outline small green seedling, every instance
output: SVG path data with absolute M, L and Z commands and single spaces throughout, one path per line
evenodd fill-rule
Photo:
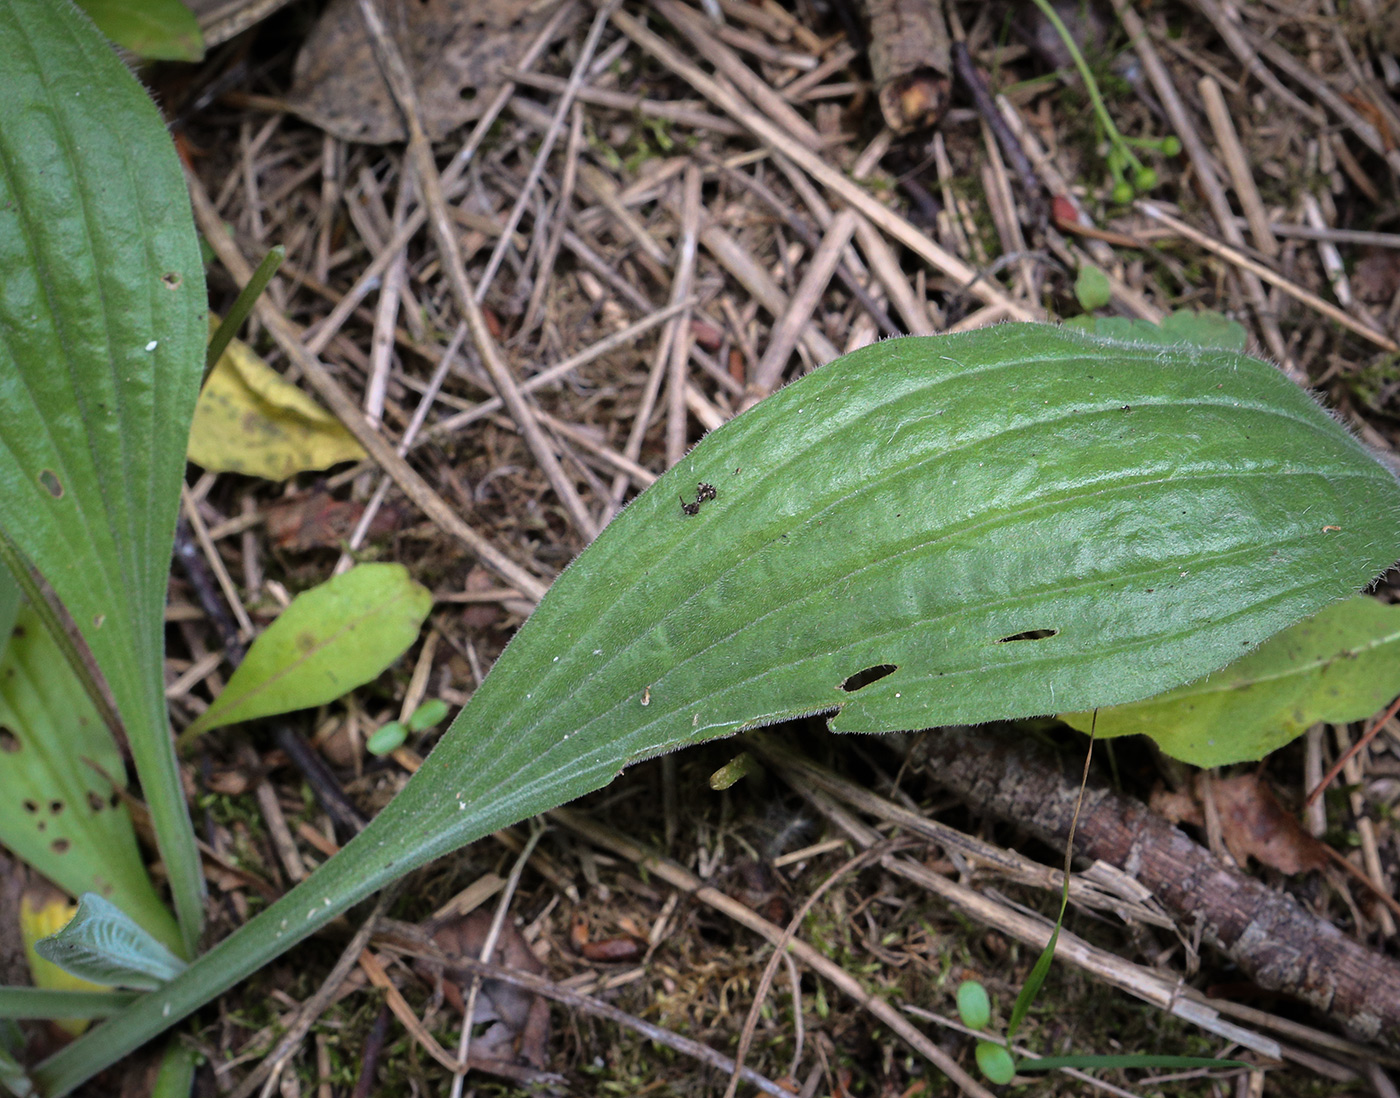
M 1112 296 L 1111 284 L 1106 274 L 1096 266 L 1086 262 L 1080 269 L 1074 285 L 1075 295 L 1081 307 L 1088 313 L 1108 305 Z
M 1071 1067 L 1082 1069 L 1126 1067 L 1174 1068 L 1249 1066 L 1237 1061 L 1227 1061 L 1210 1058 L 1139 1055 L 1117 1056 L 1079 1055 L 1049 1058 L 1017 1059 L 1010 1050 L 1010 1044 L 1048 976 L 1067 909 L 1075 834 L 1092 757 L 1098 713 L 1095 709 L 1088 723 L 1089 743 L 1079 794 L 1066 843 L 1060 907 L 1052 933 L 1016 998 L 1003 1041 L 979 1040 L 975 1049 L 975 1058 L 979 1069 L 990 1082 L 1000 1085 L 1009 1084 L 1017 1072 Z M 959 1014 L 964 1024 L 975 1031 L 982 1032 L 990 1021 L 991 1005 L 985 987 L 974 979 L 959 984 L 956 995 Z
M 959 1014 L 964 1024 L 970 1028 L 979 1031 L 985 1030 L 990 1021 L 990 1000 L 985 988 L 980 982 L 973 980 L 965 980 L 959 986 L 956 993 L 956 998 Z
M 416 733 L 424 732 L 440 723 L 447 715 L 449 708 L 446 702 L 439 699 L 429 699 L 421 704 L 408 719 L 407 724 L 409 731 Z
M 431 699 L 421 704 L 405 721 L 394 720 L 388 722 L 375 731 L 366 741 L 366 749 L 372 754 L 379 756 L 387 755 L 403 745 L 409 733 L 420 733 L 432 728 L 446 717 L 449 707 L 442 699 Z
M 404 723 L 397 720 L 388 722 L 375 731 L 366 742 L 366 748 L 372 755 L 381 756 L 389 754 L 403 745 L 407 737 L 408 730 Z
M 974 980 L 965 980 L 959 986 L 956 993 L 958 1012 L 965 1026 L 978 1031 L 983 1031 L 990 1022 L 991 1014 L 990 1000 L 983 984 Z M 990 1041 L 978 1041 L 975 1051 L 976 1062 L 983 1075 L 990 1081 L 999 1084 L 1005 1084 L 1011 1081 L 1015 1073 L 1015 1061 L 1005 1047 Z
M 1125 204 L 1131 201 L 1136 193 L 1145 193 L 1155 188 L 1160 181 L 1156 170 L 1142 163 L 1133 148 L 1154 151 L 1171 158 L 1181 152 L 1180 140 L 1172 134 L 1162 139 L 1127 138 L 1120 132 L 1108 112 L 1097 83 L 1078 46 L 1049 0 L 1033 0 L 1037 7 L 1051 24 L 1069 52 L 1089 95 L 1095 115 L 1106 136 L 1110 146 L 1106 161 L 1113 183 L 1111 194 L 1114 203 Z

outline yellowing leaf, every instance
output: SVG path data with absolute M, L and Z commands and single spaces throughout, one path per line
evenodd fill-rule
M 1358 597 L 1323 608 L 1318 614 L 1275 635 L 1245 657 L 1206 677 L 1142 701 L 1099 709 L 1096 724 L 1092 712 L 1061 714 L 1069 725 L 1087 733 L 1092 723 L 1099 739 L 1132 734 L 1149 735 L 1168 755 L 1196 766 L 1211 767 L 1258 759 L 1300 736 L 1312 723 L 1342 723 L 1364 719 L 1386 705 L 1400 690 L 1400 608 L 1368 597 Z
M 324 469 L 339 463 L 363 459 L 365 452 L 341 422 L 295 386 L 285 381 L 242 341 L 233 339 L 206 381 L 196 407 L 188 445 L 189 459 L 208 470 L 258 476 L 271 480 L 284 480 L 299 472 Z
M 218 699 L 181 734 L 182 744 L 212 728 L 324 704 L 377 677 L 413 643 L 432 606 L 432 593 L 412 580 L 403 565 L 384 563 L 364 563 L 297 596 L 251 647 Z
M 71 975 L 54 963 L 39 956 L 34 947 L 35 941 L 58 932 L 72 919 L 77 910 L 64 893 L 50 885 L 39 882 L 26 887 L 21 897 L 19 918 L 21 938 L 34 986 L 48 990 L 105 991 L 106 987 Z M 75 1037 L 82 1033 L 90 1023 L 87 1019 L 55 1019 L 56 1024 Z

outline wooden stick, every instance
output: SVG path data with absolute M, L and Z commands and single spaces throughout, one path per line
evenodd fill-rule
M 1170 912 L 1199 926 L 1205 941 L 1217 946 L 1262 988 L 1293 996 L 1329 1014 L 1356 1038 L 1376 1042 L 1393 1052 L 1400 1047 L 1400 963 L 1342 934 L 1329 922 L 1314 915 L 1292 898 L 1225 864 L 1140 803 L 1121 796 L 1095 780 L 1087 793 L 1075 836 L 1078 854 L 1128 867 Z M 964 731 L 943 729 L 922 739 L 913 760 L 931 780 L 1058 847 L 1067 840 L 1076 790 L 1049 751 L 987 728 Z
M 1223 160 L 1245 213 L 1256 248 L 1271 259 L 1279 254 L 1279 245 L 1270 228 L 1268 216 L 1254 181 L 1247 157 L 1234 126 L 1220 86 L 1211 76 L 1204 76 L 1197 84 Z

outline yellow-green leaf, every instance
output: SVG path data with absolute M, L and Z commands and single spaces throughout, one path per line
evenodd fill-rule
M 190 460 L 210 471 L 241 473 L 281 481 L 303 471 L 324 469 L 341 462 L 362 460 L 366 453 L 337 418 L 296 387 L 285 381 L 244 343 L 234 339 L 206 381 L 196 408 L 187 451 Z
M 430 591 L 413 581 L 404 567 L 397 564 L 362 564 L 298 596 L 255 642 L 220 696 L 184 733 L 182 741 L 215 727 L 318 705 L 334 700 L 379 675 L 412 644 L 433 603 Z
M 1400 606 L 1386 605 L 1373 598 L 1359 597 L 1325 608 L 1315 616 L 1283 631 L 1237 662 L 1198 681 L 1142 701 L 1099 710 L 1094 734 L 1099 738 L 1147 734 L 1170 756 L 1205 768 L 1258 759 L 1293 740 L 1315 722 L 1350 722 L 1372 715 L 1400 692 Z M 1082 731 L 1089 731 L 1092 713 L 1064 714 L 1063 720 Z

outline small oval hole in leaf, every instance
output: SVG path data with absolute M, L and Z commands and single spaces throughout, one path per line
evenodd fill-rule
M 38 478 L 39 482 L 54 499 L 62 498 L 64 494 L 64 489 L 59 477 L 51 470 L 45 469 L 40 472 Z
M 26 799 L 23 803 L 23 807 L 26 812 L 32 814 L 37 814 L 39 810 L 39 806 L 38 802 L 32 799 Z
M 167 288 L 173 290 L 180 287 L 182 280 L 181 275 L 177 272 L 167 272 L 161 276 L 161 280 Z
M 1046 639 L 1057 635 L 1060 631 L 1054 627 L 1050 629 L 1034 629 L 1021 632 L 1001 638 L 996 643 L 1002 644 L 1014 642 Z
M 101 812 L 106 806 L 106 802 L 96 791 L 89 790 L 86 795 L 86 799 L 90 810 L 94 813 Z
M 50 847 L 53 853 L 60 855 L 66 853 L 69 849 L 71 844 L 69 840 L 64 838 L 60 838 L 52 841 Z
M 883 664 L 866 668 L 851 675 L 841 684 L 841 689 L 846 692 L 853 693 L 893 673 L 898 669 L 897 665 L 889 664 Z
M 0 752 L 10 754 L 18 752 L 21 747 L 21 743 L 17 735 L 8 727 L 0 726 Z

